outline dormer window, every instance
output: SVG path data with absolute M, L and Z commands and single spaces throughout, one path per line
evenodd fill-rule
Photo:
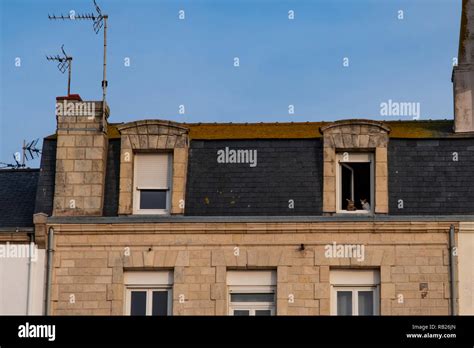
M 172 155 L 169 153 L 136 153 L 134 159 L 134 201 L 133 199 L 134 214 L 169 214 L 171 202 L 171 181 Z
M 337 186 L 336 192 L 337 198 L 337 213 L 372 213 L 374 204 L 374 157 L 372 153 L 352 152 L 341 152 L 337 154 L 337 174 L 336 172 Z
M 323 135 L 323 163 L 324 167 L 323 186 L 323 214 L 345 213 L 368 214 L 388 214 L 388 198 L 387 151 L 390 128 L 380 122 L 368 120 L 345 120 L 328 124 L 319 130 Z

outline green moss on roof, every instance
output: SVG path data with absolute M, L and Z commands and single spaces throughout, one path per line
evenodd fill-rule
M 118 130 L 117 126 L 122 124 L 124 123 L 111 123 L 108 125 L 107 134 L 109 139 L 119 139 L 120 137 L 120 133 Z
M 426 121 L 395 121 L 383 122 L 391 127 L 390 138 L 434 138 L 457 137 L 453 130 L 453 120 L 428 120 Z
M 260 138 L 264 139 L 277 138 L 317 138 L 321 137 L 320 128 L 332 122 L 307 122 L 305 123 L 268 123 L 246 124 L 217 123 L 215 124 L 187 124 L 186 126 L 190 128 L 190 139 L 244 139 Z M 453 120 L 428 120 L 426 121 L 380 121 L 391 128 L 390 138 L 433 138 L 458 137 L 453 132 Z
M 296 122 L 294 123 L 193 123 L 183 124 L 183 126 L 189 128 L 189 139 L 200 140 L 248 139 L 296 139 L 319 138 L 323 136 L 320 132 L 320 128 L 332 122 Z M 391 127 L 390 138 L 424 139 L 445 138 L 474 137 L 474 134 L 455 134 L 453 131 L 453 120 L 424 120 L 422 121 L 379 121 Z M 120 134 L 116 126 L 124 123 L 111 123 L 108 127 L 108 135 L 109 139 L 120 139 Z M 56 135 L 54 134 L 46 138 L 49 139 L 55 139 Z
M 239 124 L 226 123 L 208 124 L 187 124 L 186 126 L 190 129 L 189 133 L 190 139 L 245 139 L 262 138 L 266 139 L 275 138 L 316 138 L 321 137 L 320 128 L 328 123 L 326 122 L 308 122 L 306 123 L 261 123 Z

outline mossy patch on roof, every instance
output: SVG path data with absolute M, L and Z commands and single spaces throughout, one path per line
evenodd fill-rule
M 318 138 L 323 137 L 319 129 L 333 122 L 306 122 L 304 123 L 265 123 L 243 124 L 222 123 L 208 124 L 187 124 L 190 130 L 190 138 L 197 140 L 242 139 L 276 139 L 280 138 L 285 139 Z M 453 120 L 427 120 L 425 121 L 380 121 L 392 128 L 389 137 L 394 138 L 434 138 L 459 137 L 463 136 L 453 132 Z
M 425 121 L 395 121 L 383 122 L 391 126 L 391 131 L 389 135 L 390 138 L 436 138 L 455 137 L 459 136 L 453 132 L 453 120 L 427 120 Z
M 189 128 L 189 136 L 191 140 L 214 140 L 237 139 L 297 139 L 318 138 L 322 137 L 320 128 L 333 122 L 296 122 L 294 123 L 184 123 L 183 126 Z M 453 131 L 453 120 L 426 120 L 422 121 L 379 121 L 391 127 L 390 138 L 424 139 L 474 137 L 474 134 L 455 134 Z M 120 135 L 117 126 L 124 123 L 110 123 L 107 132 L 109 139 L 119 139 Z M 46 138 L 49 139 L 56 139 L 56 133 Z
M 120 137 L 120 133 L 118 130 L 117 126 L 122 124 L 124 123 L 111 123 L 108 125 L 107 134 L 108 138 L 111 139 L 119 139 Z
M 316 138 L 321 137 L 320 128 L 328 123 L 326 122 L 307 122 L 305 123 L 256 123 L 242 124 L 224 123 L 208 124 L 204 123 L 196 124 L 187 124 L 186 126 L 190 129 L 189 134 L 190 139 L 253 139 L 260 138 L 264 139 L 281 138 Z

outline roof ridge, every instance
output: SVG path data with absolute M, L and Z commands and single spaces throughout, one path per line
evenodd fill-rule
M 0 168 L 0 172 L 39 172 L 40 170 L 40 168 Z

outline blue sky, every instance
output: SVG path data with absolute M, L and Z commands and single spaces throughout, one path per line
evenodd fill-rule
M 419 102 L 421 106 L 421 119 L 453 118 L 451 73 L 453 58 L 457 56 L 461 8 L 461 0 L 163 0 L 98 0 L 100 7 L 109 15 L 108 46 L 108 102 L 111 109 L 110 123 L 150 118 L 157 118 L 188 122 L 268 122 L 336 120 L 346 118 L 380 119 L 380 103 L 388 101 Z M 0 162 L 11 162 L 12 153 L 20 150 L 23 139 L 43 138 L 55 131 L 55 97 L 66 94 L 67 76 L 60 73 L 52 62 L 46 62 L 45 55 L 60 53 L 61 43 L 73 58 L 72 93 L 79 93 L 84 100 L 100 100 L 102 72 L 102 34 L 95 35 L 90 21 L 48 21 L 47 13 L 88 13 L 93 11 L 92 0 L 1 0 Z M 288 10 L 294 10 L 295 20 L 288 20 Z M 178 18 L 179 10 L 185 10 L 185 21 Z M 240 67 L 234 67 L 234 57 L 240 58 Z M 294 105 L 295 114 L 288 114 L 289 104 Z M 179 114 L 179 105 L 185 105 L 185 115 Z M 21 67 L 14 66 L 16 57 L 21 58 Z M 344 57 L 349 58 L 349 67 L 342 66 Z M 398 10 L 403 10 L 404 20 L 398 19 Z M 123 63 L 127 56 L 130 60 L 129 68 Z M 405 116 L 392 119 L 410 119 Z

